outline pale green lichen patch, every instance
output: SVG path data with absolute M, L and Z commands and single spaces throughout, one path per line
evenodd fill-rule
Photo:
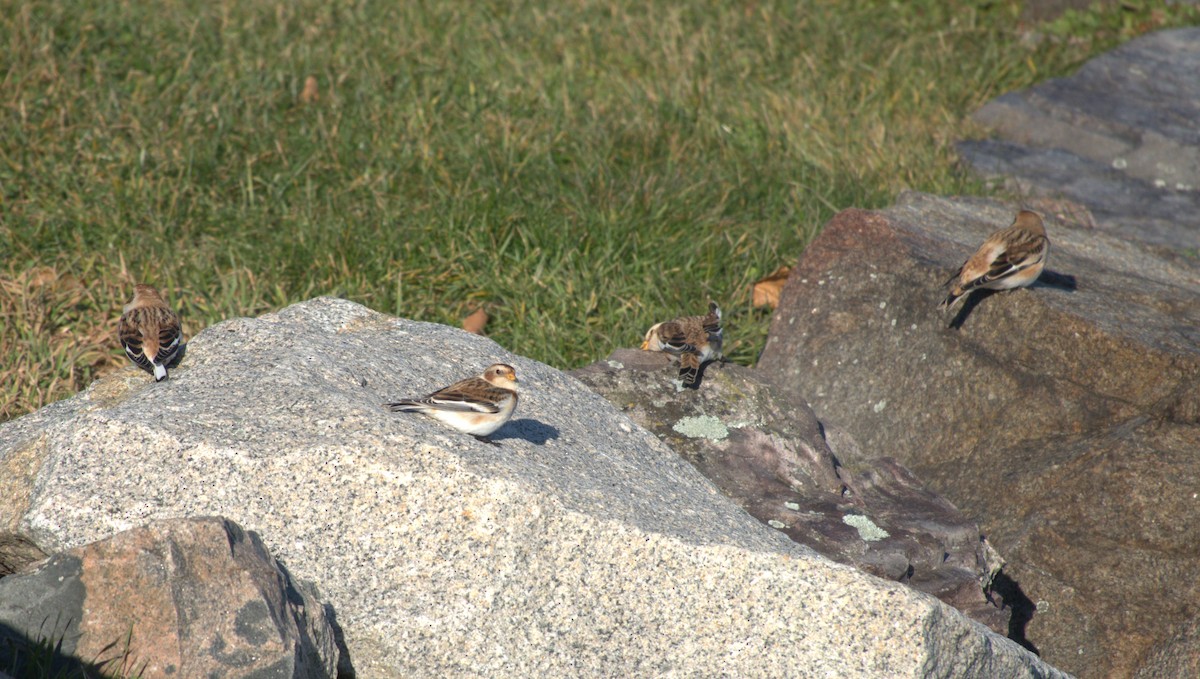
M 843 522 L 855 528 L 858 532 L 861 539 L 865 541 L 876 541 L 884 539 L 890 536 L 888 532 L 876 525 L 872 520 L 865 516 L 854 514 L 843 515 Z
M 361 314 L 350 319 L 335 330 L 339 334 L 345 334 L 381 330 L 394 332 L 397 319 L 388 315 L 367 309 L 363 309 Z
M 616 370 L 620 370 L 624 368 L 623 363 L 615 360 L 608 360 L 607 363 L 610 367 Z
M 728 435 L 728 430 L 724 423 L 718 418 L 706 415 L 692 417 L 684 417 L 673 425 L 673 430 L 690 438 L 707 438 L 714 441 L 724 440 Z
M 96 408 L 110 408 L 124 401 L 133 393 L 155 384 L 152 379 L 146 379 L 150 376 L 128 364 L 124 369 L 103 377 L 92 383 L 86 393 Z

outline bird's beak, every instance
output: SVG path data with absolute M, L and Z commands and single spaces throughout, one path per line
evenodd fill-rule
M 644 351 L 648 350 L 649 342 L 648 340 L 643 340 L 643 341 L 640 348 Z

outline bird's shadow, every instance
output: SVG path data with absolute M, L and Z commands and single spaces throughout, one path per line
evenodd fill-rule
M 543 445 L 550 440 L 558 438 L 560 433 L 558 429 L 534 419 L 528 418 L 511 420 L 489 438 L 494 442 L 510 439 L 521 439 L 537 445 Z
M 1065 274 L 1046 269 L 1033 284 L 1031 287 L 1051 287 L 1071 292 L 1078 290 L 1077 280 L 1075 276 L 1069 274 Z
M 699 367 L 695 381 L 691 384 L 684 384 L 683 388 L 687 389 L 698 390 L 703 382 L 707 369 L 714 363 L 723 363 L 727 361 L 723 357 L 720 359 L 712 360 L 702 363 Z
M 1030 287 L 1050 287 L 1071 292 L 1076 291 L 1078 287 L 1076 276 L 1065 274 L 1049 270 L 1044 270 L 1037 280 Z M 967 318 L 978 304 L 988 297 L 1001 291 L 986 289 L 978 289 L 971 292 L 949 325 L 951 329 L 960 329 Z
M 1019 583 L 1002 570 L 997 574 L 992 583 L 990 591 L 986 593 L 988 600 L 998 605 L 1002 610 L 1006 608 L 1011 611 L 1007 637 L 1036 655 L 1040 655 L 1040 650 L 1026 636 L 1026 629 L 1036 612 L 1036 605 L 1023 591 Z
M 997 293 L 999 291 L 988 289 L 979 289 L 970 292 L 955 316 L 949 324 L 949 328 L 957 330 L 961 328 L 976 306 L 984 299 Z
M 182 342 L 171 361 L 166 367 L 169 369 L 175 369 L 182 361 L 187 353 L 188 345 L 186 342 Z

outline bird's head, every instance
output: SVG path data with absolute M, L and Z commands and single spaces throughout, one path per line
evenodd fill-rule
M 662 342 L 658 335 L 657 331 L 664 324 L 658 323 L 650 328 L 646 333 L 640 348 L 644 351 L 660 351 L 662 347 Z
M 484 371 L 483 378 L 484 380 L 495 386 L 508 389 L 515 389 L 516 385 L 518 381 L 513 367 L 506 364 L 493 364 Z

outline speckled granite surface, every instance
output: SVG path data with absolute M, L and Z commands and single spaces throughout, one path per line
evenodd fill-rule
M 752 519 L 652 436 L 571 377 L 456 329 L 390 318 L 349 302 L 321 297 L 257 319 L 231 319 L 198 335 L 169 381 L 157 385 L 132 368 L 100 381 L 81 395 L 0 427 L 0 472 L 18 500 L 0 508 L 0 527 L 26 534 L 47 552 L 77 546 L 158 517 L 225 515 L 258 534 L 294 577 L 315 582 L 343 630 L 357 676 L 679 676 L 699 674 L 749 676 L 1060 676 L 1054 669 L 928 596 L 830 563 Z M 429 392 L 499 360 L 516 366 L 523 396 L 513 420 L 493 436 L 500 446 L 489 446 L 423 418 L 386 412 L 382 401 Z

